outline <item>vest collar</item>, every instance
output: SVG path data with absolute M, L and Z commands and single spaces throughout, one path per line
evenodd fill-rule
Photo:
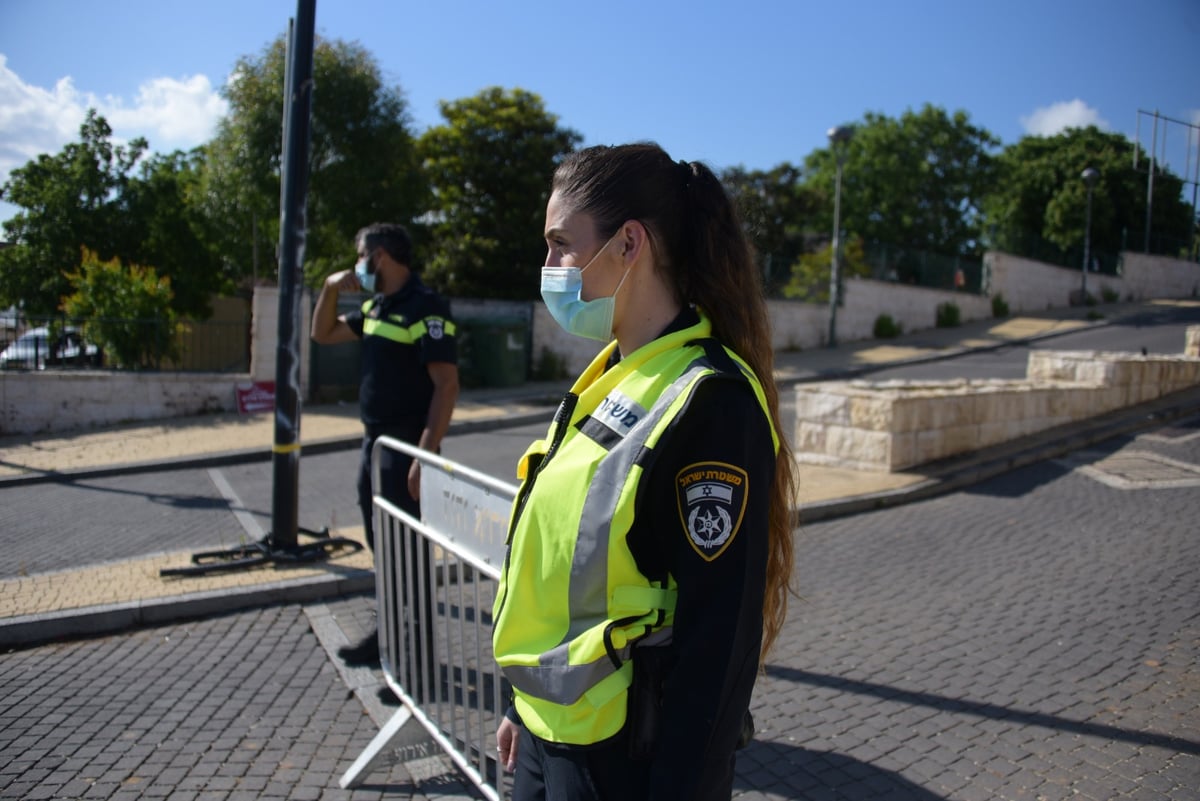
M 646 362 L 664 352 L 681 347 L 694 340 L 710 337 L 712 329 L 711 322 L 703 312 L 697 310 L 699 320 L 694 324 L 677 330 L 674 321 L 662 336 L 646 344 L 608 368 L 610 360 L 617 349 L 616 339 L 610 342 L 581 374 L 569 391 L 580 398 L 572 422 L 590 411 L 630 372 L 635 371 Z

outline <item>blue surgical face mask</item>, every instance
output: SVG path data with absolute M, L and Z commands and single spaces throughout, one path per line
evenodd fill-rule
M 616 295 L 629 272 L 627 268 L 612 295 L 587 301 L 580 299 L 583 286 L 582 272 L 590 266 L 616 237 L 616 233 L 583 268 L 543 266 L 541 273 L 541 295 L 551 315 L 562 328 L 571 334 L 607 343 L 611 338 Z
M 369 258 L 362 258 L 356 263 L 355 272 L 364 292 L 370 293 L 374 291 L 375 281 L 376 276 L 374 272 L 369 270 Z

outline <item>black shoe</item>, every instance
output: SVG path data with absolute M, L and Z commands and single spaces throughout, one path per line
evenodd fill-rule
M 373 667 L 377 667 L 381 664 L 378 639 L 377 633 L 373 632 L 357 644 L 344 646 L 338 649 L 337 653 L 348 666 Z

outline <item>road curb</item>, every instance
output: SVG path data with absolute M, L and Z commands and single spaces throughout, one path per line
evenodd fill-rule
M 49 641 L 74 639 L 110 634 L 134 628 L 181 621 L 277 604 L 305 603 L 336 597 L 374 591 L 374 571 L 355 570 L 338 575 L 308 577 L 235 588 L 226 588 L 166 597 L 19 616 L 0 620 L 0 648 L 23 647 Z

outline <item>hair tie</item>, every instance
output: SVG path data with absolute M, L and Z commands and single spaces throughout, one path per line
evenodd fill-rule
M 683 180 L 685 188 L 689 186 L 693 175 L 692 167 L 688 161 L 682 159 L 677 163 L 683 172 Z

